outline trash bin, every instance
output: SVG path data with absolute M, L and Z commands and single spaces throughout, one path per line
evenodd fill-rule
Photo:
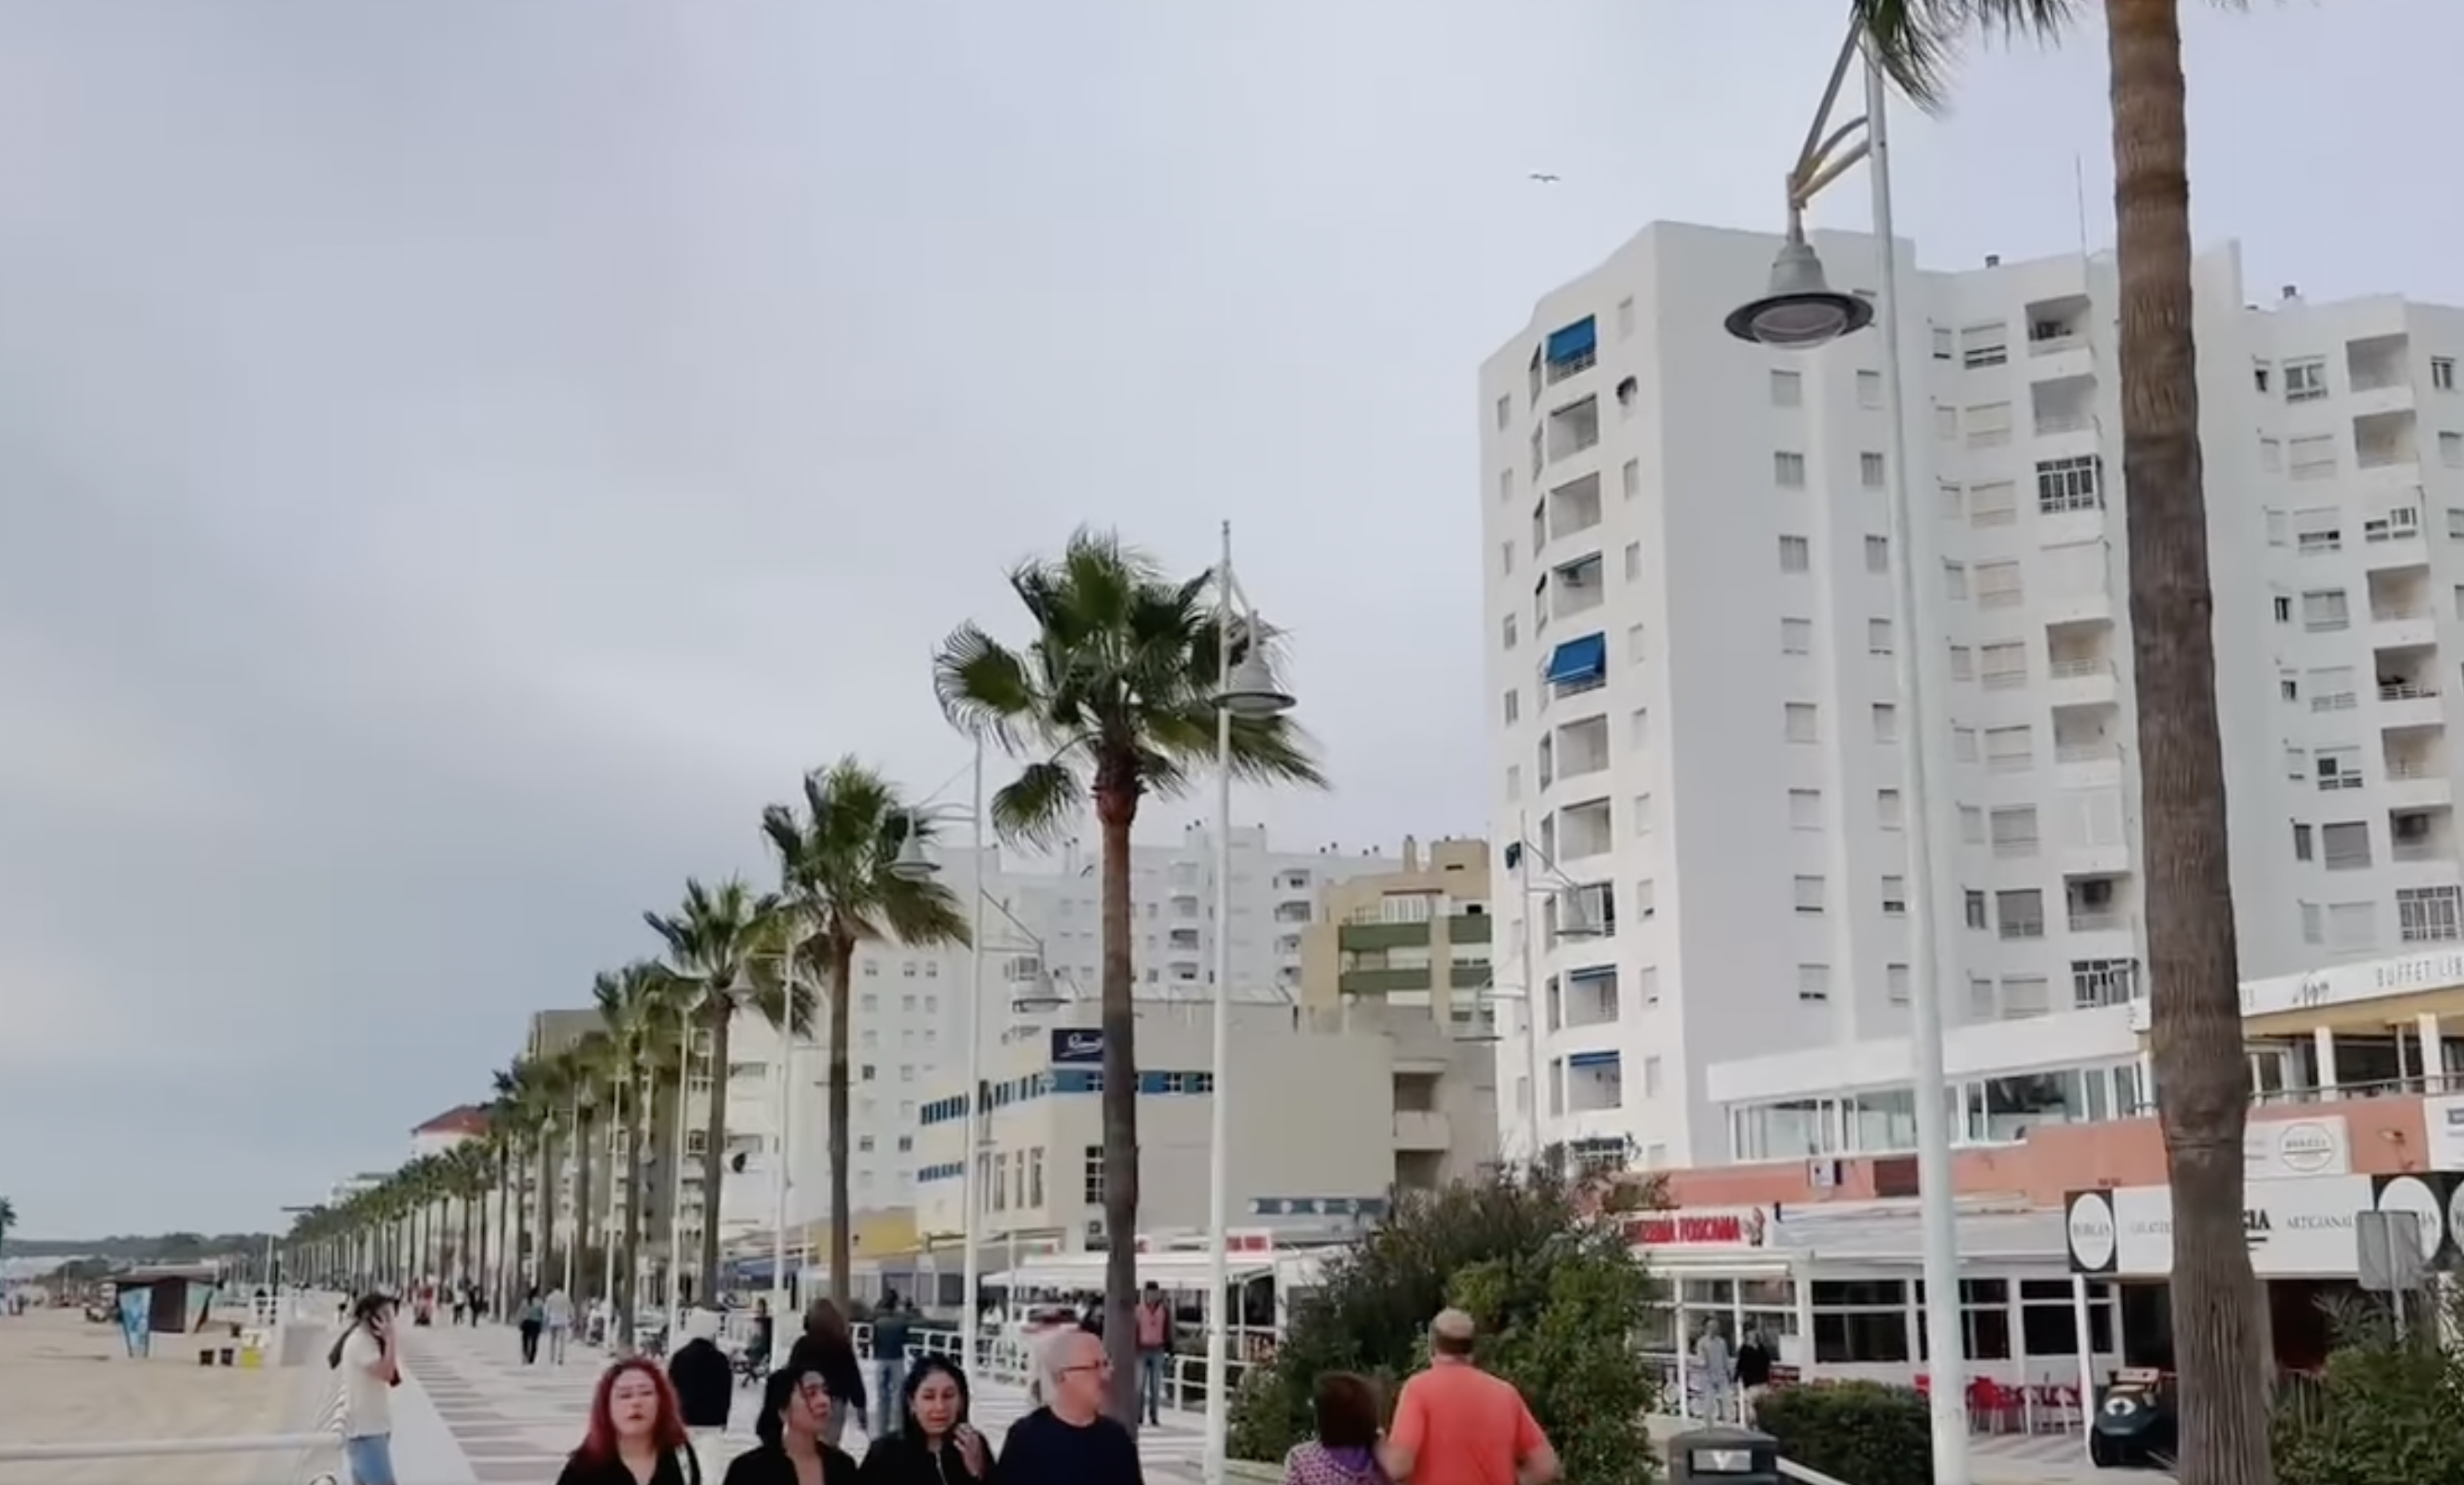
M 1701 1429 L 1672 1436 L 1667 1443 L 1670 1485 L 1780 1485 L 1775 1440 L 1770 1435 L 1751 1430 L 1725 1426 Z

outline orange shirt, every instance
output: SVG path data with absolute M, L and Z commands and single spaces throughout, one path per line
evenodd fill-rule
M 1545 1443 L 1543 1433 L 1515 1387 L 1464 1363 L 1438 1363 L 1408 1380 L 1401 1391 L 1390 1435 L 1392 1443 L 1415 1456 L 1409 1478 L 1415 1485 L 1515 1485 L 1518 1465 Z

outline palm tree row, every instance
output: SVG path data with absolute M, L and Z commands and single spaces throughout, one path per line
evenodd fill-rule
M 635 1308 L 642 1202 L 627 1199 L 648 1150 L 673 1147 L 698 1079 L 722 1091 L 736 1015 L 749 1009 L 788 1038 L 806 1036 L 825 1007 L 831 1289 L 844 1301 L 851 1279 L 848 1130 L 851 984 L 858 947 L 887 940 L 918 947 L 967 943 L 965 906 L 949 889 L 894 869 L 911 839 L 930 839 L 931 818 L 879 774 L 850 758 L 804 776 L 798 800 L 763 810 L 759 829 L 779 868 L 776 889 L 690 881 L 675 910 L 644 914 L 663 951 L 594 981 L 599 1022 L 565 1047 L 538 1050 L 496 1075 L 487 1136 L 442 1158 L 415 1161 L 375 1189 L 304 1216 L 292 1235 L 323 1273 L 390 1280 L 458 1272 L 493 1274 L 502 1306 L 517 1286 L 571 1268 L 577 1298 L 601 1292 L 588 1266 L 595 1207 L 605 1204 L 620 1324 Z M 1216 757 L 1218 674 L 1267 633 L 1222 622 L 1217 573 L 1178 579 L 1111 534 L 1079 531 L 1057 557 L 1019 564 L 1008 582 L 1028 617 L 1026 643 L 1011 645 L 971 622 L 951 632 L 933 660 L 935 692 L 954 728 L 1019 762 L 1018 775 L 991 797 L 987 823 L 1003 841 L 1045 846 L 1076 831 L 1090 807 L 1101 834 L 1106 1231 L 1137 1232 L 1137 1125 L 1129 839 L 1144 800 L 1181 795 Z M 1252 782 L 1319 784 L 1323 779 L 1303 736 L 1284 718 L 1231 717 L 1233 775 Z M 1106 1335 L 1114 1351 L 1116 1416 L 1135 1419 L 1134 1245 L 1112 1246 Z M 702 1122 L 700 1293 L 719 1288 L 718 1199 L 727 1170 L 726 1101 L 714 1091 Z M 572 1232 L 559 1232 L 555 1196 L 565 1168 L 573 1170 Z M 606 1147 L 605 1186 L 594 1202 L 591 1168 Z

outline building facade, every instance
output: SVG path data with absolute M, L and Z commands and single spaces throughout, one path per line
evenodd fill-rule
M 2110 257 L 2091 254 L 1937 273 L 1899 243 L 1906 404 L 1885 407 L 1879 335 L 1789 354 L 1731 340 L 1721 316 L 1765 291 L 1776 237 L 1660 223 L 1541 303 L 1530 323 L 1482 367 L 1482 479 L 1500 960 L 1526 1005 L 1499 1049 L 1509 1121 L 1521 1133 L 1671 1167 L 1726 1159 L 1729 1130 L 1703 1078 L 1711 1064 L 1904 1035 L 1911 962 L 1898 651 L 1912 643 L 1930 695 L 1938 901 L 1947 1015 L 1977 1023 L 2127 1002 L 2144 992 L 2139 797 Z M 2464 314 L 2387 298 L 2312 307 L 2296 295 L 2247 304 L 2234 249 L 2194 264 L 2220 710 L 2242 964 L 2255 976 L 2461 935 L 2439 640 L 2463 640 L 2464 404 L 2453 388 Z M 1895 471 L 1910 485 L 1919 613 L 1897 612 L 1888 491 Z M 1871 237 L 1815 234 L 1835 284 L 1863 291 L 1879 278 Z M 1886 468 L 1891 416 L 1903 422 L 1909 468 Z
M 1489 847 L 1483 840 L 1439 840 L 1423 845 L 1406 837 L 1398 868 L 1327 884 L 1318 920 L 1303 930 L 1299 1002 L 1313 1009 L 1333 1010 L 1353 997 L 1379 1000 L 1390 1006 L 1425 1008 L 1457 1037 L 1485 1038 L 1493 1035 L 1488 893 Z
M 1495 1156 L 1496 1109 L 1490 1047 L 1448 1036 L 1426 1009 L 1360 1004 L 1336 1012 L 1244 1002 L 1232 1008 L 1229 1185 L 1237 1223 L 1319 1236 L 1348 1234 L 1384 1211 L 1390 1193 L 1474 1173 Z M 1090 1005 L 1056 1020 L 1038 1037 L 1011 1038 L 986 1064 L 986 1115 L 979 1158 L 980 1231 L 989 1244 L 1077 1251 L 1103 1244 L 1102 1034 Z M 1199 1001 L 1144 1000 L 1138 1007 L 1140 1222 L 1149 1233 L 1203 1231 L 1209 1220 L 1210 1131 L 1213 1115 L 1212 1007 Z M 936 1077 L 916 1135 L 919 1232 L 951 1234 L 964 1231 L 965 1079 Z

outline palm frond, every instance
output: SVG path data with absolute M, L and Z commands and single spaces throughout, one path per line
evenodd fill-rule
M 2082 0 L 1851 0 L 1851 21 L 1864 32 L 1884 73 L 1909 99 L 1929 112 L 1940 110 L 1947 102 L 1949 78 L 1963 43 L 1975 36 L 2053 41 L 2075 25 L 2082 16 Z
M 1040 847 L 1048 847 L 1067 838 L 1087 808 L 1088 793 L 1079 772 L 1067 762 L 1052 759 L 1027 764 L 1014 779 L 995 792 L 988 805 L 993 827 L 1002 838 Z

